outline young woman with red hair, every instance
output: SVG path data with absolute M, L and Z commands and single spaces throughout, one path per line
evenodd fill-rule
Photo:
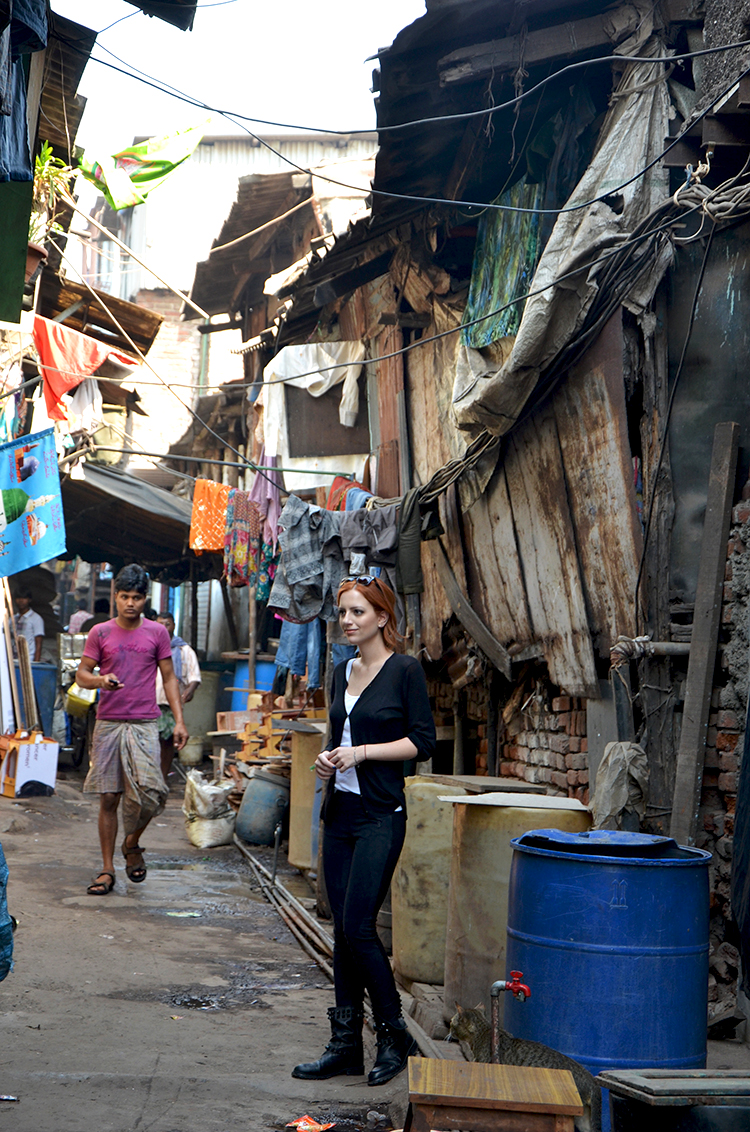
M 364 1072 L 362 1035 L 364 993 L 369 992 L 377 1035 L 377 1058 L 367 1080 L 370 1085 L 382 1085 L 402 1070 L 417 1048 L 405 1025 L 389 961 L 376 930 L 376 917 L 387 892 L 403 844 L 407 817 L 404 793 L 404 762 L 416 758 L 427 760 L 434 754 L 435 732 L 424 673 L 417 659 L 398 653 L 394 592 L 381 580 L 370 575 L 344 580 L 338 591 L 339 622 L 349 642 L 358 648 L 358 657 L 335 667 L 332 685 L 329 742 L 316 761 L 317 774 L 326 784 L 322 813 L 324 823 L 323 866 L 334 923 L 334 977 L 336 1006 L 328 1011 L 333 1036 L 319 1060 L 295 1066 L 292 1076 L 316 1081 L 339 1075 L 358 1075 Z

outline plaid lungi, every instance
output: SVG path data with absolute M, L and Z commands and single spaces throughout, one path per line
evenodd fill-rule
M 126 834 L 139 829 L 164 809 L 168 792 L 160 767 L 159 720 L 116 721 L 96 720 L 90 755 L 90 768 L 83 787 L 84 793 L 123 793 L 123 821 Z

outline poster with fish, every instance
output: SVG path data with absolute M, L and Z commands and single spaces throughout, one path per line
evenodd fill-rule
M 0 445 L 0 577 L 9 576 L 54 558 L 65 551 L 65 532 L 58 466 L 53 429 L 49 429 Z

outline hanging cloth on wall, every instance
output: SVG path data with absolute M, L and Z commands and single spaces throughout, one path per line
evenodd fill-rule
M 199 478 L 195 483 L 189 540 L 189 547 L 198 554 L 205 552 L 222 552 L 224 547 L 227 506 L 230 486 Z
M 528 291 L 540 251 L 540 213 L 511 212 L 493 209 L 485 212 L 480 218 L 471 276 L 469 295 L 462 320 L 467 323 L 503 306 Z M 515 335 L 519 326 L 524 304 L 516 303 L 504 311 L 473 326 L 464 326 L 461 339 L 465 345 L 479 349 L 503 338 Z M 542 184 L 528 184 L 525 177 L 499 196 L 497 203 L 517 208 L 532 209 L 540 207 L 545 192 Z
M 278 456 L 266 456 L 264 444 L 260 451 L 258 462 L 265 471 L 256 473 L 250 491 L 250 499 L 256 503 L 263 519 L 262 541 L 270 544 L 275 554 L 278 538 L 278 525 L 281 508 L 280 492 L 282 487 L 280 474 L 275 468 Z M 269 470 L 269 466 L 273 466 L 273 470 Z

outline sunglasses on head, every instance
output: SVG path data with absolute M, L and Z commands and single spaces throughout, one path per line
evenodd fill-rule
M 374 575 L 363 575 L 361 576 L 348 576 L 342 580 L 345 582 L 350 582 L 359 583 L 368 586 L 378 580 Z

